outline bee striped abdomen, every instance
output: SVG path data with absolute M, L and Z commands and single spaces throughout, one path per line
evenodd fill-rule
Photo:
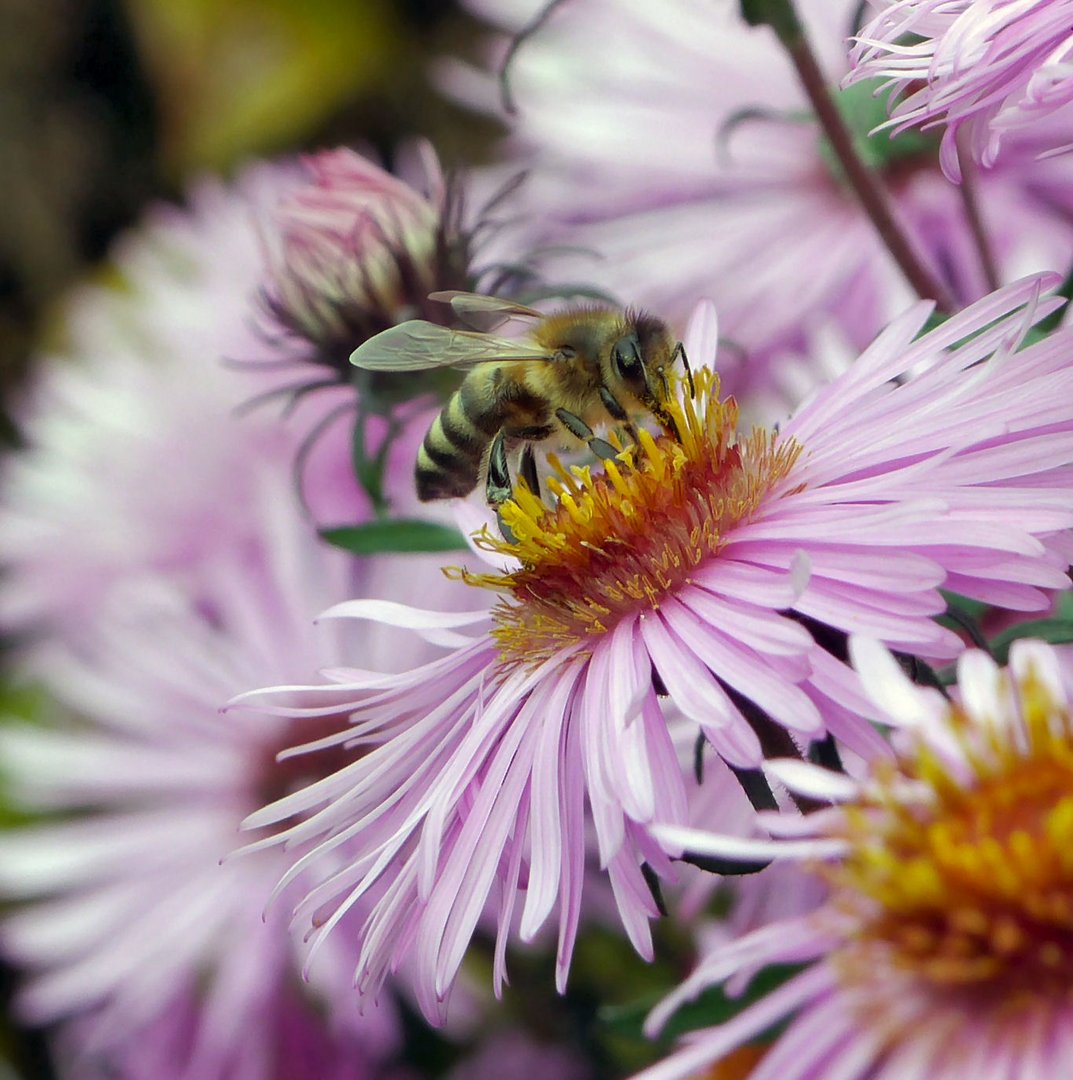
M 491 439 L 499 428 L 499 418 L 493 415 L 487 399 L 471 375 L 434 420 L 418 452 L 415 475 L 418 498 L 424 501 L 466 495 L 477 485 L 482 461 Z

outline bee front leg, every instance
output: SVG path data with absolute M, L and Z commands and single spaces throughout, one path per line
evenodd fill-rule
M 541 496 L 539 479 L 536 466 L 534 449 L 532 443 L 526 443 L 523 450 L 519 467 L 519 478 L 524 480 L 530 491 L 539 499 Z
M 672 354 L 670 360 L 672 367 L 678 358 L 682 359 L 683 368 L 687 378 L 687 383 L 690 400 L 695 399 L 695 386 L 692 372 L 687 355 L 682 342 L 678 341 Z
M 606 386 L 601 385 L 599 389 L 600 398 L 607 412 L 617 421 L 622 424 L 634 445 L 638 445 L 638 436 L 636 428 L 630 420 L 627 411 L 618 400 Z
M 586 443 L 593 454 L 602 460 L 609 460 L 615 458 L 619 452 L 609 443 L 605 440 L 596 436 L 591 427 L 579 417 L 565 409 L 560 408 L 556 410 L 556 416 L 562 425 L 573 435 Z

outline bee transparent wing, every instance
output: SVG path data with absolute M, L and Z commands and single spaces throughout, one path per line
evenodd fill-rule
M 351 354 L 350 361 L 356 366 L 371 371 L 401 371 L 466 366 L 489 361 L 526 360 L 553 360 L 553 356 L 531 343 L 506 339 L 475 332 L 454 330 L 421 320 L 412 320 L 388 329 L 365 341 Z
M 516 302 L 482 294 L 453 290 L 429 293 L 429 299 L 449 303 L 454 311 L 461 316 L 472 315 L 497 315 L 505 319 L 516 317 L 540 319 L 545 317 L 543 313 Z

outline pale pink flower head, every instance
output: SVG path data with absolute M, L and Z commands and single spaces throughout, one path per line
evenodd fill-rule
M 785 1019 L 790 1021 L 750 1076 L 755 1080 L 901 1080 L 910 1076 L 944 1080 L 995 1076 L 1063 1080 L 1073 1053 L 1073 875 L 1069 855 L 1073 837 L 1073 719 L 1057 655 L 1041 642 L 1015 642 L 1005 671 L 980 651 L 961 656 L 954 700 L 910 683 L 893 657 L 872 640 L 852 639 L 850 649 L 866 690 L 884 722 L 894 728 L 894 757 L 875 763 L 855 779 L 798 761 L 770 761 L 768 771 L 793 791 L 835 804 L 807 815 L 765 812 L 757 823 L 770 835 L 750 843 L 698 830 L 659 830 L 666 840 L 712 856 L 729 851 L 806 863 L 830 890 L 827 902 L 813 914 L 777 921 L 716 949 L 650 1018 L 650 1034 L 682 1003 L 706 987 L 770 964 L 806 965 L 796 975 L 721 1026 L 691 1033 L 689 1045 L 639 1076 L 645 1080 L 687 1080 Z
M 75 645 L 54 640 L 38 646 L 22 675 L 32 675 L 57 703 L 49 723 L 6 724 L 0 734 L 0 759 L 7 795 L 32 821 L 0 836 L 0 892 L 5 900 L 0 952 L 23 976 L 14 1004 L 21 1021 L 51 1027 L 61 1075 L 198 1080 L 321 1080 L 326 1077 L 371 1077 L 397 1046 L 399 1031 L 389 999 L 359 1015 L 351 995 L 344 937 L 332 944 L 309 985 L 301 981 L 302 947 L 290 937 L 281 911 L 262 916 L 264 897 L 288 862 L 279 852 L 220 864 L 237 844 L 237 823 L 268 796 L 312 776 L 275 762 L 276 753 L 294 740 L 285 721 L 221 714 L 218 706 L 240 687 L 283 670 L 304 678 L 337 651 L 315 647 L 308 625 L 314 611 L 346 587 L 349 558 L 319 543 L 295 511 L 289 475 L 271 463 L 253 461 L 248 469 L 261 475 L 255 512 L 260 546 L 223 547 L 203 558 L 199 570 L 203 591 L 194 596 L 181 579 L 141 573 L 113 586 L 93 611 L 93 634 Z
M 0 615 L 5 630 L 27 634 L 54 633 L 91 636 L 94 607 L 116 582 L 149 570 L 192 582 L 202 559 L 214 551 L 258 544 L 256 515 L 263 474 L 293 475 L 295 513 L 299 512 L 299 488 L 309 509 L 308 528 L 354 522 L 370 516 L 370 503 L 353 478 L 346 425 L 336 424 L 309 446 L 309 432 L 353 401 L 353 392 L 343 386 L 304 401 L 285 419 L 271 408 L 244 408 L 258 395 L 275 390 L 289 375 L 257 364 L 276 357 L 250 322 L 250 302 L 262 269 L 255 215 L 293 182 L 290 169 L 258 165 L 231 186 L 207 180 L 192 190 L 189 208 L 155 205 L 139 228 L 119 240 L 112 257 L 121 286 L 85 285 L 74 293 L 65 311 L 63 347 L 40 359 L 32 384 L 16 415 L 26 449 L 9 455 L 0 467 L 0 560 L 4 575 Z M 403 499 L 413 485 L 405 469 L 392 487 Z
M 330 672 L 327 683 L 254 692 L 243 704 L 310 723 L 306 753 L 349 752 L 346 767 L 252 815 L 247 825 L 279 829 L 251 846 L 302 846 L 284 885 L 306 872 L 320 880 L 313 890 L 298 890 L 297 921 L 311 923 L 315 949 L 355 904 L 374 898 L 357 931 L 359 991 L 372 994 L 406 957 L 413 957 L 418 1001 L 429 1018 L 440 1014 L 477 923 L 485 911 L 499 923 L 495 984 L 505 980 L 505 947 L 514 928 L 528 941 L 554 916 L 558 925 L 558 984 L 564 986 L 578 925 L 589 822 L 627 933 L 639 952 L 650 956 L 653 879 L 672 876 L 671 856 L 650 835 L 651 822 L 685 820 L 687 791 L 666 719 L 671 709 L 685 715 L 728 763 L 752 769 L 775 748 L 830 733 L 864 756 L 886 749 L 866 718 L 877 715 L 845 660 L 845 634 L 862 632 L 927 660 L 951 660 L 963 645 L 932 618 L 945 609 L 939 587 L 1022 611 L 1046 608 L 1046 590 L 1068 587 L 1073 466 L 1073 330 L 1024 345 L 1030 325 L 1061 304 L 1039 296 L 1043 282 L 1032 278 L 993 294 L 920 338 L 930 305 L 913 307 L 780 430 L 738 431 L 734 400 L 720 400 L 714 374 L 694 369 L 694 394 L 671 395 L 668 427 L 598 469 L 553 467 L 548 503 L 523 486 L 499 510 L 515 540 L 507 543 L 487 530 L 476 539 L 501 565 L 487 574 L 461 576 L 501 594 L 492 615 L 446 615 L 357 600 L 332 614 L 399 625 L 458 644 L 442 660 L 387 678 L 344 667 Z M 709 308 L 700 309 L 685 343 L 694 361 L 713 355 L 717 331 Z M 323 738 L 318 717 L 348 713 L 351 724 Z
M 414 187 L 353 150 L 339 147 L 303 157 L 303 180 L 283 195 L 261 222 L 267 267 L 260 291 L 269 335 L 281 336 L 297 356 L 326 365 L 346 380 L 350 375 L 349 354 L 366 338 L 408 318 L 434 316 L 439 322 L 449 310 L 428 300 L 431 290 L 470 288 L 470 237 L 463 227 L 459 192 L 448 188 L 431 145 L 416 146 L 420 178 Z
M 877 78 L 892 100 L 888 126 L 899 132 L 911 127 L 944 126 L 940 159 L 944 173 L 953 181 L 960 181 L 959 142 L 963 142 L 978 163 L 991 168 L 999 157 L 1002 137 L 1015 129 L 1033 127 L 1054 117 L 1048 133 L 1058 140 L 1051 151 L 1072 149 L 1073 93 L 1073 3 L 1068 0 L 870 0 L 880 11 L 858 34 L 851 55 L 852 70 L 846 83 Z
M 265 896 L 289 863 L 275 854 L 219 865 L 238 843 L 237 823 L 266 800 L 319 775 L 274 760 L 294 739 L 286 723 L 220 715 L 219 706 L 242 688 L 280 675 L 303 680 L 340 652 L 316 648 L 310 620 L 319 609 L 352 592 L 436 601 L 443 574 L 424 557 L 353 558 L 321 542 L 316 523 L 358 524 L 371 518 L 371 502 L 352 477 L 349 434 L 335 426 L 316 441 L 302 488 L 312 513 L 300 504 L 294 470 L 313 427 L 355 398 L 345 386 L 300 403 L 290 420 L 242 405 L 279 383 L 273 350 L 249 323 L 250 299 L 262 269 L 255 214 L 292 181 L 290 170 L 259 166 L 230 188 L 211 181 L 195 189 L 190 210 L 158 206 L 115 253 L 124 288 L 84 287 L 71 305 L 67 352 L 42 359 L 31 400 L 20 416 L 28 446 L 5 461 L 0 503 L 3 627 L 23 634 L 17 672 L 38 682 L 63 710 L 55 722 L 0 731 L 5 790 L 20 807 L 49 817 L 2 836 L 0 951 L 25 974 L 16 1002 L 22 1020 L 53 1027 L 58 1065 L 66 1075 L 241 1080 L 372 1076 L 399 1036 L 390 1000 L 360 1017 L 349 989 L 350 963 L 333 942 L 307 986 L 301 977 L 303 947 L 292 940 L 282 911 L 261 919 Z M 416 513 L 411 467 L 423 427 L 419 419 L 399 432 L 384 460 L 384 485 L 396 514 Z M 371 669 L 407 668 L 428 658 L 420 642 L 389 633 L 366 633 L 356 645 Z

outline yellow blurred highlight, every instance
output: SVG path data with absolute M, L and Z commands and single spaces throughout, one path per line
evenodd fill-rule
M 402 44 L 400 21 L 388 0 L 124 0 L 143 60 L 154 87 L 162 135 L 162 166 L 174 179 L 194 170 L 223 168 L 248 154 L 272 152 L 298 140 L 350 98 L 382 80 L 400 54 Z

